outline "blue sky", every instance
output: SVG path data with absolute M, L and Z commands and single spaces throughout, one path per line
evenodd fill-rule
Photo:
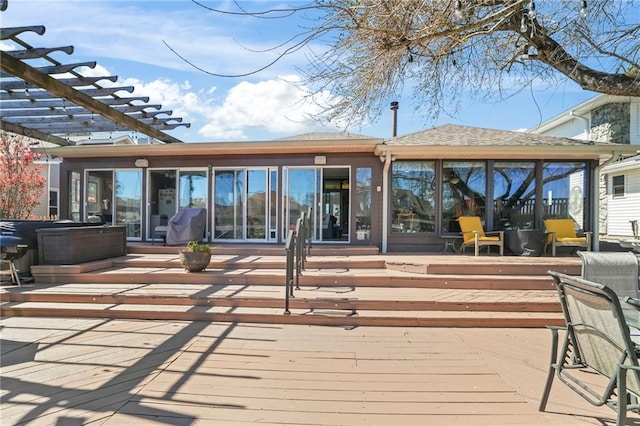
M 167 133 L 186 142 L 199 142 L 249 140 L 267 140 L 309 132 L 342 130 L 377 137 L 389 137 L 391 132 L 391 112 L 383 113 L 377 121 L 365 127 L 335 128 L 325 127 L 307 118 L 310 113 L 318 113 L 317 106 L 304 101 L 305 92 L 298 69 L 306 64 L 305 52 L 299 52 L 255 75 L 241 78 L 214 77 L 194 69 L 169 50 L 164 42 L 201 68 L 220 74 L 236 74 L 251 71 L 271 62 L 274 52 L 259 52 L 280 44 L 298 31 L 294 20 L 260 21 L 214 14 L 187 0 L 98 1 L 94 0 L 9 0 L 9 6 L 0 16 L 2 27 L 44 25 L 47 29 L 43 36 L 25 34 L 21 37 L 34 47 L 45 47 L 73 45 L 76 51 L 70 56 L 59 52 L 52 55 L 61 63 L 97 61 L 97 69 L 82 71 L 86 75 L 118 75 L 117 85 L 135 85 L 136 91 L 128 96 L 151 96 L 150 104 L 161 103 L 164 110 L 173 110 L 173 117 L 182 117 L 191 124 L 191 128 L 180 127 Z M 547 89 L 534 85 L 505 101 L 497 103 L 470 102 L 454 116 L 442 114 L 437 122 L 429 122 L 400 96 L 396 100 L 400 102 L 398 117 L 398 134 L 405 134 L 448 123 L 508 130 L 519 130 L 529 128 L 593 97 L 594 93 L 584 91 L 569 81 L 558 87 Z M 277 4 L 266 0 L 240 3 L 252 11 Z M 226 7 L 229 1 L 206 2 L 219 7 Z M 330 102 L 331 94 L 325 94 L 324 101 Z M 0 44 L 3 50 L 9 46 Z

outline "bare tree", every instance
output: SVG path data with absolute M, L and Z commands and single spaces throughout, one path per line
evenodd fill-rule
M 444 111 L 453 112 L 470 97 L 498 100 L 539 81 L 553 86 L 570 79 L 586 90 L 615 95 L 640 96 L 640 0 L 315 0 L 310 4 L 278 9 L 247 11 L 237 1 L 235 10 L 214 9 L 194 1 L 201 6 L 218 13 L 242 15 L 247 17 L 293 19 L 293 15 L 304 15 L 311 25 L 272 49 L 278 53 L 277 59 L 244 75 L 258 72 L 286 56 L 319 43 L 327 48 L 317 53 L 309 49 L 310 64 L 303 71 L 307 83 L 317 92 L 329 90 L 338 101 L 327 110 L 329 121 L 340 118 L 360 122 L 379 116 L 381 109 L 405 90 L 412 92 L 414 105 L 429 118 L 434 118 Z

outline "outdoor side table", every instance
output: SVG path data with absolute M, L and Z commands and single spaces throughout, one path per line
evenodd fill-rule
M 459 249 L 455 246 L 458 242 L 462 243 L 462 236 L 458 234 L 456 235 L 442 235 L 441 237 L 444 241 L 444 245 L 443 249 L 440 253 L 447 253 L 448 249 L 451 248 L 451 252 L 454 253 L 459 253 Z

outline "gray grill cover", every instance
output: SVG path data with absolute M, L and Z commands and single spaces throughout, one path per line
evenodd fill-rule
M 170 218 L 167 226 L 166 243 L 168 245 L 186 244 L 190 241 L 201 241 L 204 235 L 206 218 L 206 209 L 202 208 L 183 208 L 177 212 L 174 216 Z

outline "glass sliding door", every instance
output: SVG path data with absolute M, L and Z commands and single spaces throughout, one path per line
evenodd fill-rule
M 221 239 L 263 241 L 268 240 L 275 241 L 277 237 L 277 169 L 259 168 L 243 169 L 217 169 L 214 173 L 214 209 L 213 213 L 214 227 L 214 238 Z
M 266 230 L 268 221 L 267 212 L 268 201 L 267 194 L 267 170 L 261 169 L 256 170 L 247 170 L 246 187 L 246 239 L 258 239 L 263 240 L 267 237 Z
M 82 197 L 80 187 L 81 189 L 81 173 L 76 171 L 72 171 L 69 175 L 69 182 L 70 186 L 69 191 L 69 219 L 75 222 L 81 222 L 81 201 Z
M 269 241 L 277 241 L 278 219 L 278 170 L 275 168 L 270 168 L 269 171 L 269 219 L 269 233 L 267 237 Z
M 154 231 L 157 226 L 167 226 L 169 219 L 176 213 L 178 208 L 177 197 L 177 171 L 174 169 L 153 169 L 148 171 L 148 191 L 147 195 L 148 205 L 148 222 L 149 226 L 147 231 L 148 239 L 154 238 Z
M 185 170 L 181 169 L 179 172 L 179 201 L 178 208 L 190 208 L 195 207 L 207 209 L 207 194 L 208 190 L 207 181 L 207 170 Z
M 142 195 L 142 170 L 115 170 L 115 189 L 114 210 L 115 214 L 114 221 L 115 225 L 125 225 L 127 238 L 141 240 Z
M 109 225 L 113 224 L 113 170 L 89 170 L 86 172 L 85 197 L 85 216 L 84 220 L 89 222 L 102 223 Z
M 128 239 L 141 239 L 142 191 L 142 171 L 137 169 L 128 170 L 121 169 L 119 170 L 88 170 L 86 174 L 85 203 L 85 220 L 90 222 L 103 223 L 109 225 L 125 225 Z
M 214 231 L 214 239 L 243 239 L 243 200 L 244 178 L 243 170 L 216 170 L 214 173 Z
M 284 222 L 282 239 L 285 240 L 288 230 L 295 226 L 298 218 L 301 217 L 302 212 L 308 212 L 310 209 L 319 204 L 320 196 L 319 190 L 320 180 L 320 169 L 316 168 L 288 168 L 284 170 Z M 313 208 L 311 224 L 313 231 L 313 240 L 319 240 L 318 217 L 318 209 Z
M 296 224 L 297 220 L 303 212 L 308 212 L 313 206 L 311 219 L 312 233 L 312 239 L 316 241 L 349 241 L 350 235 L 349 229 L 350 219 L 350 169 L 346 167 L 302 167 L 298 168 L 285 168 L 284 173 L 283 191 L 284 207 L 284 225 L 282 238 L 286 239 L 286 232 Z

